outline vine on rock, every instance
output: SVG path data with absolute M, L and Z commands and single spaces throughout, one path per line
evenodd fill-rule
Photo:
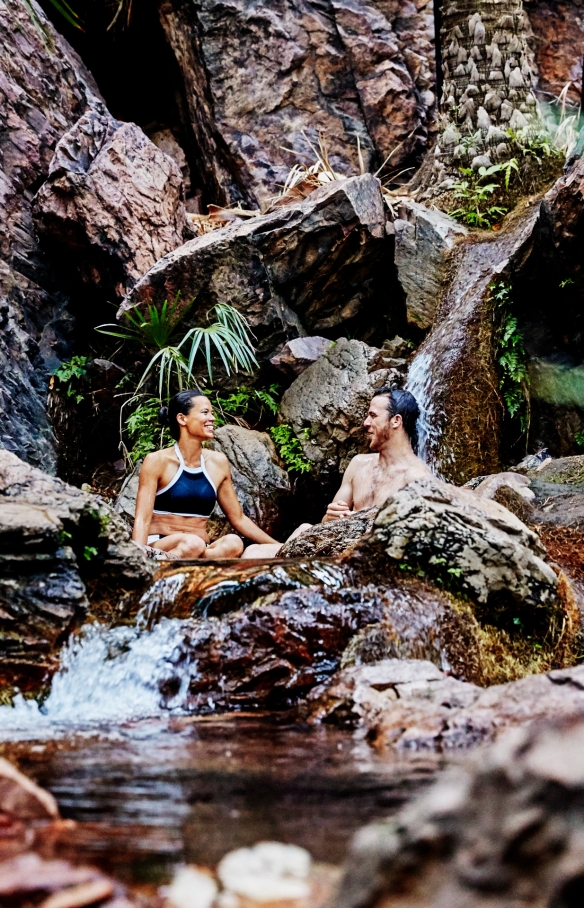
M 500 369 L 500 388 L 506 409 L 510 417 L 519 419 L 522 434 L 528 432 L 530 415 L 529 377 L 527 365 L 527 355 L 525 350 L 523 334 L 519 327 L 517 318 L 513 311 L 512 288 L 509 282 L 499 281 L 491 286 L 490 298 L 495 304 L 494 316 L 498 325 L 496 336 L 497 348 L 497 359 Z

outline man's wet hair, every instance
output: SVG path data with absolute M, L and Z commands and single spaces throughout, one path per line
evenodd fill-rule
M 414 453 L 418 452 L 418 439 L 417 422 L 420 412 L 419 407 L 415 398 L 410 392 L 385 386 L 375 391 L 372 399 L 381 396 L 388 397 L 388 410 L 390 417 L 400 415 L 402 418 L 403 427 L 410 441 Z

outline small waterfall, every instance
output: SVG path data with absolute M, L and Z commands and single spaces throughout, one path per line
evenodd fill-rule
M 434 458 L 438 445 L 440 434 L 437 428 L 437 419 L 436 404 L 432 392 L 434 381 L 430 352 L 420 352 L 413 360 L 409 369 L 405 389 L 415 397 L 420 409 L 418 424 L 419 445 L 418 450 L 419 456 L 439 475 Z

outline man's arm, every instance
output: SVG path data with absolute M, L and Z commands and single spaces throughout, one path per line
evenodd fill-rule
M 346 470 L 343 477 L 341 485 L 334 498 L 332 503 L 328 505 L 327 510 L 321 522 L 324 523 L 343 518 L 348 516 L 352 513 L 353 501 L 353 486 L 352 481 L 354 473 L 354 468 L 355 458 L 353 458 Z

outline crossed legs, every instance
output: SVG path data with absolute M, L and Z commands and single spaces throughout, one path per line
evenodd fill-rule
M 153 543 L 153 547 L 169 553 L 180 559 L 202 559 L 235 558 L 240 557 L 244 547 L 241 538 L 235 534 L 228 534 L 221 537 L 211 544 L 207 546 L 204 540 L 196 534 L 176 533 L 164 537 Z

